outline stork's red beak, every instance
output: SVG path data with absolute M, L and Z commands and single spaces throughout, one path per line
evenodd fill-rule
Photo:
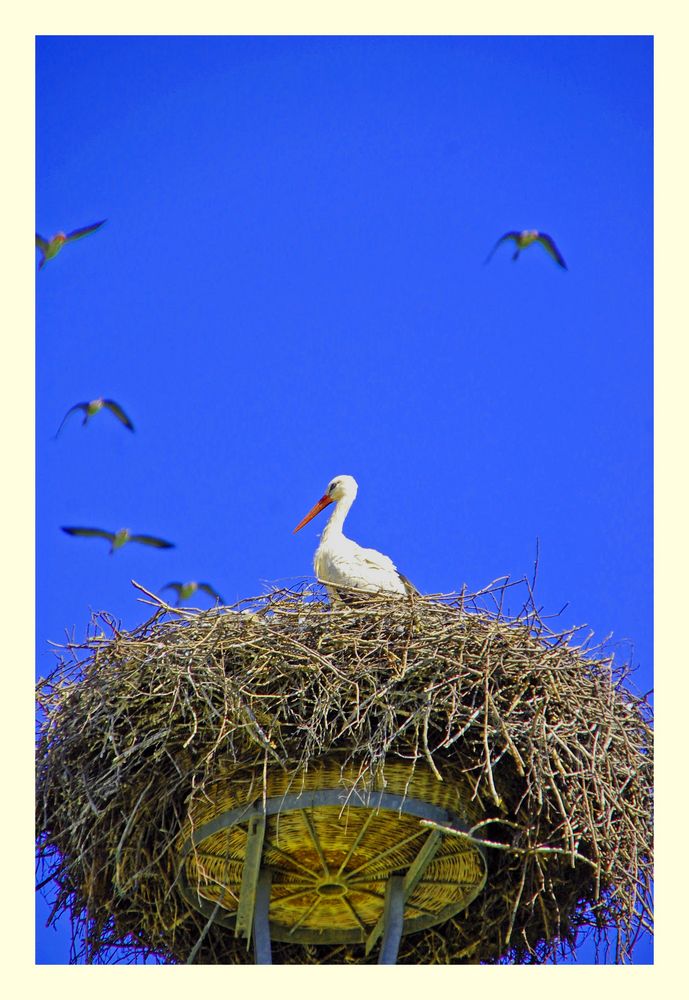
M 326 494 L 320 499 L 303 519 L 293 530 L 293 534 L 298 531 L 317 515 L 320 511 L 333 502 L 332 498 Z

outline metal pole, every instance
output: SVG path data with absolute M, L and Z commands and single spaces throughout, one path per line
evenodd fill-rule
M 269 908 L 272 876 L 270 870 L 261 867 L 257 882 L 253 915 L 253 933 L 255 964 L 272 964 L 271 939 L 269 921 Z
M 396 964 L 403 926 L 405 897 L 404 888 L 404 876 L 393 875 L 388 878 L 386 890 L 385 905 L 383 917 L 383 938 L 377 964 Z
M 433 858 L 439 847 L 442 839 L 442 834 L 437 830 L 432 830 L 407 872 L 403 879 L 403 901 L 407 900 L 422 877 L 428 865 Z M 383 930 L 386 917 L 385 910 L 366 939 L 365 954 L 369 954 Z

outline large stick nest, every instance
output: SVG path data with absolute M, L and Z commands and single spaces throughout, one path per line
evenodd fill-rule
M 515 585 L 501 585 L 476 596 L 368 600 L 354 610 L 328 604 L 307 589 L 278 590 L 228 609 L 176 610 L 159 603 L 152 618 L 133 632 L 123 632 L 108 614 L 96 615 L 84 643 L 67 643 L 55 672 L 38 684 L 37 819 L 41 876 L 54 892 L 52 920 L 70 913 L 74 961 L 123 961 L 145 953 L 166 962 L 252 963 L 246 944 L 187 905 L 176 881 L 176 847 L 193 803 L 201 801 L 219 769 L 298 772 L 332 754 L 352 761 L 362 775 L 375 776 L 386 761 L 463 770 L 480 823 L 470 833 L 484 848 L 488 871 L 487 886 L 466 910 L 439 926 L 402 937 L 399 963 L 540 962 L 571 953 L 587 934 L 614 950 L 615 961 L 626 961 L 640 932 L 651 927 L 652 802 L 652 736 L 650 706 L 630 691 L 629 671 L 575 628 L 559 634 L 540 619 L 530 595 L 516 617 L 502 610 Z M 321 946 L 273 943 L 274 963 L 375 963 L 359 945 Z

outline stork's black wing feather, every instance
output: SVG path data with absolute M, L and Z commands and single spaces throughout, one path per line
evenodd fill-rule
M 136 542 L 158 548 L 169 548 L 174 547 L 174 543 L 171 543 L 158 537 L 141 534 L 134 534 L 129 536 L 129 541 Z
M 55 435 L 56 439 L 59 434 L 62 428 L 69 417 L 73 413 L 79 409 L 83 409 L 86 415 L 88 404 L 84 402 L 82 402 L 73 405 L 67 412 L 64 417 Z
M 557 248 L 552 237 L 544 233 L 539 233 L 537 239 L 556 262 L 566 270 L 567 266 L 561 254 Z
M 521 234 L 517 231 L 508 231 L 499 238 L 483 263 L 487 264 L 499 246 L 506 241 L 510 239 L 517 241 Z
M 98 230 L 107 220 L 104 219 L 96 223 L 76 229 L 67 234 L 66 241 L 74 241 L 90 234 Z
M 223 604 L 224 602 L 221 596 L 214 589 L 209 583 L 199 583 L 199 589 L 202 590 L 208 594 L 214 599 Z
M 123 425 L 132 431 L 134 431 L 134 425 L 121 407 L 116 401 L 109 399 L 103 399 L 103 405 L 109 409 Z
M 62 527 L 62 530 L 67 533 L 74 536 L 93 537 L 102 537 L 112 542 L 115 536 L 113 532 L 100 529 L 81 527 Z

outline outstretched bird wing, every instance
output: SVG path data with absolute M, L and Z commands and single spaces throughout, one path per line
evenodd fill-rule
M 43 268 L 46 263 L 48 258 L 47 256 L 50 246 L 48 241 L 47 241 L 37 233 L 35 235 L 36 245 L 41 251 L 43 255 L 39 262 L 39 270 Z
M 510 239 L 517 241 L 521 234 L 517 231 L 508 231 L 498 239 L 496 243 L 486 258 L 483 264 L 487 264 L 499 246 L 506 241 Z
M 544 233 L 539 233 L 537 239 L 556 262 L 566 270 L 567 266 L 562 256 L 556 246 L 552 238 L 548 235 Z
M 102 404 L 112 412 L 123 425 L 132 431 L 134 431 L 134 427 L 131 421 L 117 402 L 110 399 L 104 399 Z
M 199 589 L 205 592 L 215 600 L 222 604 L 224 603 L 222 598 L 214 589 L 209 583 L 199 583 Z
M 159 548 L 169 548 L 174 547 L 174 544 L 154 536 L 139 534 L 134 534 L 129 536 L 129 541 L 135 542 Z
M 183 589 L 183 584 L 180 582 L 170 582 L 161 588 L 161 591 L 168 589 L 174 590 L 177 596 L 176 604 L 179 605 Z
M 93 537 L 101 537 L 106 539 L 112 543 L 115 537 L 115 533 L 100 529 L 81 527 L 62 527 L 62 530 L 67 533 L 74 536 Z
M 98 230 L 107 220 L 102 220 L 98 222 L 84 227 L 82 227 L 74 230 L 67 234 L 66 241 L 68 242 L 76 240 L 88 235 Z
M 59 435 L 60 431 L 71 414 L 80 409 L 87 413 L 88 404 L 82 402 L 74 405 L 68 410 L 63 419 L 55 435 L 55 439 Z

